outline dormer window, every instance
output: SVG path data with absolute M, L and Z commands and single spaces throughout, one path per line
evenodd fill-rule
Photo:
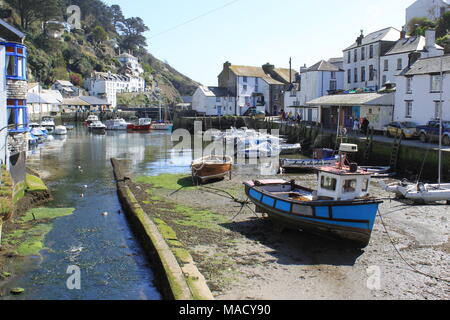
M 7 79 L 16 80 L 22 80 L 27 81 L 26 66 L 26 48 L 24 45 L 12 43 L 0 43 L 5 46 L 6 50 L 6 75 Z

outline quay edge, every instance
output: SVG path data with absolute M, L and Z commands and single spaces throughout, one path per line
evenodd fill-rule
M 155 222 L 147 215 L 139 204 L 135 196 L 127 184 L 131 180 L 124 175 L 120 163 L 117 159 L 112 158 L 111 161 L 116 182 L 120 201 L 134 231 L 145 249 L 147 256 L 154 267 L 158 286 L 162 294 L 166 299 L 173 300 L 215 300 L 206 283 L 205 279 L 198 270 L 192 258 L 188 252 L 182 248 L 171 248 L 167 241 L 178 242 L 173 236 L 174 232 L 165 232 L 166 236 L 160 229 L 163 222 Z M 177 258 L 183 261 L 182 265 L 178 262 Z

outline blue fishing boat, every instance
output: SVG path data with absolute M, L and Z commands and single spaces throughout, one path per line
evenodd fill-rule
M 318 168 L 318 189 L 314 190 L 298 185 L 295 181 L 279 180 L 257 180 L 244 183 L 247 196 L 256 206 L 257 212 L 266 214 L 275 221 L 289 228 L 299 229 L 314 233 L 330 235 L 352 241 L 361 247 L 366 247 L 369 243 L 379 206 L 383 201 L 369 196 L 369 190 L 371 178 L 371 173 L 359 169 L 355 163 L 345 167 L 341 161 L 339 165 Z

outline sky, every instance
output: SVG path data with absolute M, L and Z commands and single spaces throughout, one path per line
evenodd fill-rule
M 321 0 L 141 0 L 104 0 L 108 5 L 119 4 L 126 17 L 141 17 L 150 29 L 146 34 L 149 51 L 160 60 L 165 61 L 180 72 L 204 85 L 217 86 L 217 78 L 223 67 L 223 63 L 227 61 L 237 65 L 260 66 L 268 62 L 278 67 L 288 67 L 291 56 L 292 66 L 296 71 L 305 64 L 309 66 L 323 59 L 342 56 L 342 50 L 352 44 L 360 34 L 360 29 L 366 34 L 391 26 L 400 29 L 405 23 L 405 10 L 415 0 Z

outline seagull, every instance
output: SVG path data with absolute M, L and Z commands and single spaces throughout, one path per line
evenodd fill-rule
M 107 215 L 108 217 L 108 212 L 104 212 L 102 213 L 101 214 L 101 215 L 106 217 Z
M 84 194 L 80 194 L 80 198 L 84 198 Z

